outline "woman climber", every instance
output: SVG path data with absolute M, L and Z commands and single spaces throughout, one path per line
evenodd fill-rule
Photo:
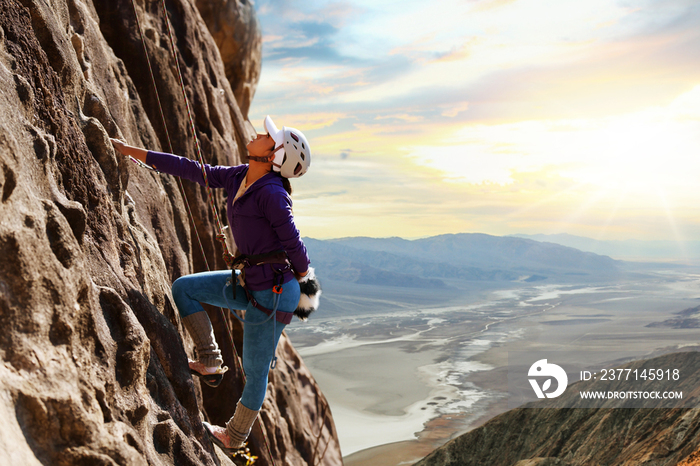
M 310 154 L 307 140 L 299 130 L 286 127 L 279 131 L 269 116 L 264 120 L 265 134 L 260 134 L 246 145 L 250 164 L 230 167 L 205 165 L 206 181 L 199 163 L 175 155 L 150 151 L 128 145 L 118 140 L 111 140 L 117 151 L 163 172 L 216 188 L 224 188 L 228 193 L 227 216 L 237 251 L 234 264 L 236 283 L 231 283 L 232 271 L 203 272 L 180 277 L 173 284 L 172 293 L 183 323 L 196 345 L 198 361 L 189 360 L 190 371 L 210 386 L 218 386 L 226 370 L 210 320 L 200 303 L 245 311 L 242 361 L 246 379 L 244 390 L 233 415 L 225 428 L 204 423 L 213 441 L 229 453 L 242 449 L 265 398 L 270 365 L 274 365 L 276 345 L 284 328 L 294 313 L 303 320 L 317 307 L 320 294 L 306 250 L 293 220 L 290 178 L 302 176 L 310 166 Z M 312 301 L 299 300 L 309 294 Z

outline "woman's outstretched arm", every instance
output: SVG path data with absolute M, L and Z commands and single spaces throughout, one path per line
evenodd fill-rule
M 131 146 L 120 140 L 116 139 L 110 139 L 116 151 L 126 156 L 130 156 L 151 167 L 163 173 L 181 177 L 188 180 L 193 181 L 203 186 L 209 185 L 212 188 L 226 188 L 229 177 L 234 173 L 247 168 L 247 165 L 240 165 L 236 167 L 204 165 L 209 180 L 205 181 L 202 171 L 202 166 L 197 162 L 173 154 L 150 151 L 149 150 Z

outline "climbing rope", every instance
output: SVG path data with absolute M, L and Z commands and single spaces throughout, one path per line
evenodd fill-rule
M 174 153 L 173 148 L 162 107 L 156 82 L 146 45 L 144 36 L 134 2 L 133 0 L 131 2 L 145 57 L 149 71 L 153 88 L 156 98 L 163 128 L 165 133 L 169 152 Z M 199 248 L 207 270 L 211 270 L 210 269 L 200 236 L 198 232 L 187 196 L 186 197 L 183 184 L 180 177 L 176 177 L 181 195 L 184 201 L 188 215 L 192 225 Z M 136 161 L 138 165 L 146 168 L 153 169 L 150 166 L 135 159 L 131 159 Z
M 161 4 L 170 41 L 170 46 L 188 116 L 189 125 L 195 144 L 195 148 L 205 184 L 208 204 L 213 213 L 217 229 L 216 239 L 221 242 L 223 250 L 223 257 L 229 269 L 233 262 L 233 255 L 229 252 L 223 227 L 215 205 L 212 191 L 208 183 L 208 179 L 203 158 L 200 144 L 197 136 L 191 109 L 187 96 L 175 46 L 175 42 L 165 2 L 161 0 Z M 131 2 L 150 74 L 163 126 L 171 154 L 173 149 L 155 79 L 145 41 L 134 0 Z M 181 181 L 178 177 L 181 194 L 185 202 L 188 215 L 192 223 L 206 268 L 210 269 L 199 234 L 197 230 L 193 215 Z M 236 369 L 242 375 L 244 383 L 246 379 L 245 374 L 241 366 L 228 321 L 222 307 L 220 309 L 221 317 L 225 325 L 234 357 Z M 266 432 L 263 428 L 261 418 L 258 414 L 258 423 L 272 466 L 275 464 Z
M 319 429 L 319 433 L 314 435 L 316 435 L 316 441 L 314 446 L 314 450 L 311 464 L 315 466 L 320 465 L 324 458 L 328 447 L 330 445 L 330 441 L 326 443 L 326 445 L 317 463 L 316 460 L 318 453 L 318 449 L 326 418 L 328 405 L 327 402 L 323 404 L 322 414 L 320 417 L 321 421 L 321 425 Z
M 223 227 L 214 200 L 213 192 L 209 185 L 200 143 L 197 135 L 193 116 L 187 95 L 182 74 L 177 56 L 174 37 L 168 15 L 165 0 L 161 0 L 161 4 L 163 9 L 164 18 L 170 40 L 170 46 L 176 69 L 188 117 L 189 125 L 192 136 L 195 143 L 195 149 L 203 176 L 209 205 L 213 213 L 217 229 L 217 233 L 216 238 L 222 243 L 224 260 L 230 269 L 233 262 L 233 255 L 229 252 Z

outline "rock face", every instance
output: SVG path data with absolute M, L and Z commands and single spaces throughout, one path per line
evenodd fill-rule
M 192 355 L 192 343 L 181 324 L 170 294 L 170 284 L 181 275 L 207 269 L 195 233 L 200 236 L 209 269 L 225 267 L 203 189 L 138 167 L 114 152 L 107 138 L 122 137 L 136 145 L 195 157 L 195 148 L 170 43 L 163 2 L 115 0 L 0 0 L 0 326 L 0 413 L 0 464 L 51 465 L 231 464 L 209 441 L 201 424 L 202 418 L 221 424 L 232 414 L 243 383 L 224 324 L 231 329 L 234 345 L 240 345 L 241 329 L 236 320 L 225 322 L 218 310 L 207 310 L 223 332 L 217 336 L 231 370 L 218 390 L 203 388 L 187 373 L 187 354 Z M 272 375 L 261 419 L 251 437 L 251 448 L 259 457 L 258 464 L 342 464 L 337 436 L 325 398 L 289 341 L 283 338 L 278 349 L 279 363 Z M 186 0 L 165 1 L 186 93 L 192 107 L 194 124 L 207 163 L 240 164 L 242 144 L 252 133 L 229 83 L 217 47 L 193 2 Z M 214 198 L 223 217 L 224 193 L 218 192 Z M 255 76 L 247 76 L 241 86 L 254 90 Z M 188 219 L 186 199 L 194 221 Z
M 262 39 L 259 26 L 254 11 L 253 2 L 248 0 L 197 0 L 196 4 L 211 33 L 219 48 L 224 65 L 226 75 L 230 83 L 237 101 L 243 114 L 247 116 L 261 71 Z
M 420 461 L 416 466 L 494 465 L 549 466 L 627 465 L 674 466 L 681 461 L 688 466 L 696 464 L 700 442 L 700 410 L 696 408 L 561 408 L 560 406 L 576 406 L 580 390 L 629 390 L 630 386 L 622 382 L 611 382 L 606 387 L 597 382 L 579 382 L 570 386 L 562 397 L 537 403 L 543 408 L 521 408 L 512 410 L 496 417 L 484 425 L 449 442 Z M 683 377 L 673 390 L 682 391 L 686 406 L 697 406 L 698 389 L 700 378 L 700 352 L 687 352 L 666 355 L 646 361 L 635 362 L 628 366 L 632 371 L 636 368 L 678 368 Z

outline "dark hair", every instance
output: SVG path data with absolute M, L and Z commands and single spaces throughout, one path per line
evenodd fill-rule
M 288 178 L 282 177 L 281 176 L 282 180 L 283 186 L 286 192 L 291 196 L 292 194 L 292 188 L 291 183 Z

